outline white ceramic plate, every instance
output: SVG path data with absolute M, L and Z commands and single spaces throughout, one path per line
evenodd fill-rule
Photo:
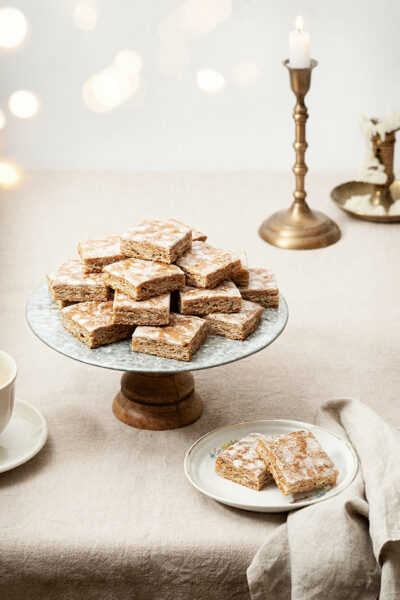
M 12 416 L 10 422 L 0 435 L 0 473 L 16 467 L 28 461 L 42 449 L 47 439 L 47 425 L 45 419 L 36 408 L 24 401 L 16 399 Z
M 285 512 L 325 500 L 341 492 L 353 481 L 358 469 L 358 462 L 354 451 L 349 444 L 335 434 L 317 426 L 297 421 L 281 420 L 262 420 L 244 422 L 217 429 L 203 436 L 192 445 L 185 456 L 184 465 L 185 474 L 191 484 L 204 494 L 222 503 L 246 510 L 262 512 Z M 274 435 L 287 433 L 301 429 L 310 430 L 315 436 L 334 463 L 339 472 L 336 485 L 330 489 L 326 488 L 309 493 L 284 496 L 276 486 L 272 484 L 260 491 L 256 491 L 225 479 L 215 474 L 214 469 L 216 457 L 229 442 L 237 441 L 253 431 L 267 435 Z

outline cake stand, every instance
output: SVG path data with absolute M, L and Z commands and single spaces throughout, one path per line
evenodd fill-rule
M 236 361 L 256 353 L 269 345 L 278 337 L 285 327 L 288 319 L 288 308 L 285 300 L 281 295 L 279 308 L 264 310 L 257 330 L 244 341 L 236 341 L 213 335 L 209 336 L 190 362 L 162 358 L 130 351 L 130 339 L 110 344 L 94 349 L 90 349 L 63 328 L 60 313 L 50 295 L 45 282 L 31 294 L 26 306 L 26 318 L 33 332 L 47 345 L 68 357 L 92 365 L 124 372 L 121 379 L 121 388 L 114 399 L 112 408 L 115 416 L 125 424 L 143 429 L 156 430 L 173 429 L 187 425 L 198 419 L 202 413 L 202 402 L 194 388 L 194 378 L 191 371 L 212 368 Z

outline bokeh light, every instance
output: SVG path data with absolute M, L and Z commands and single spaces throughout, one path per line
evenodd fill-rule
M 16 168 L 9 164 L 4 162 L 0 162 L 0 185 L 11 186 L 17 183 L 19 179 L 19 174 Z
M 4 128 L 6 124 L 6 117 L 4 111 L 0 109 L 0 130 Z
M 198 71 L 196 76 L 198 85 L 203 92 L 207 94 L 214 94 L 220 92 L 224 88 L 225 84 L 225 79 L 222 74 L 215 70 L 211 69 L 203 69 Z
M 20 90 L 13 93 L 10 98 L 8 104 L 11 113 L 15 116 L 19 118 L 25 119 L 34 116 L 37 112 L 39 107 L 39 103 L 38 99 L 34 93 L 30 91 L 26 90 Z
M 134 76 L 139 74 L 142 69 L 143 65 L 143 61 L 141 56 L 134 50 L 130 49 L 125 49 L 127 50 L 120 51 L 116 56 L 114 60 L 114 65 L 118 70 L 126 75 L 130 76 Z
M 75 25 L 80 29 L 87 31 L 94 30 L 97 25 L 99 17 L 99 13 L 97 4 L 97 0 L 78 0 L 73 13 L 73 17 Z
M 235 66 L 232 70 L 232 79 L 236 84 L 246 86 L 254 83 L 258 79 L 260 72 L 260 68 L 256 64 L 249 61 L 241 61 L 235 65 Z
M 15 48 L 23 42 L 28 32 L 28 23 L 23 13 L 19 9 L 12 7 L 5 7 L 0 9 L 0 47 L 7 49 Z
M 204 35 L 210 32 L 220 24 L 227 20 L 230 16 L 232 8 L 231 4 L 231 0 L 187 0 L 181 7 L 179 11 L 179 16 L 182 27 L 193 37 Z

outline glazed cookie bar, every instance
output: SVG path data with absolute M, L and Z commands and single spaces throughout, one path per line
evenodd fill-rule
M 291 433 L 261 438 L 257 444 L 256 450 L 258 455 L 264 462 L 282 493 L 287 495 L 299 492 L 306 492 L 322 487 L 335 485 L 338 473 L 332 461 L 323 449 L 318 441 L 310 431 L 300 430 Z
M 125 233 L 121 237 L 121 250 L 126 256 L 142 259 L 161 262 L 169 264 L 173 263 L 186 252 L 191 248 L 192 240 L 192 235 L 191 228 L 177 222 L 144 219 L 131 230 Z
M 203 315 L 216 312 L 222 312 L 231 313 L 240 311 L 242 307 L 242 298 L 238 289 L 231 280 L 226 280 L 211 290 L 190 287 L 186 286 L 183 290 L 179 291 L 179 312 L 183 314 L 196 315 Z
M 113 322 L 120 324 L 143 325 L 148 325 L 157 326 L 164 325 L 169 323 L 170 302 L 170 293 L 164 294 L 146 300 L 138 301 L 133 300 L 126 295 L 120 292 L 115 293 L 113 308 Z
M 203 242 L 207 240 L 207 235 L 197 230 L 190 227 L 192 234 L 192 242 L 197 241 L 203 241 Z M 168 222 L 181 225 L 182 226 L 189 227 L 185 225 L 184 225 L 181 221 L 174 219 L 169 219 Z
M 264 436 L 259 433 L 250 433 L 239 441 L 229 446 L 216 458 L 215 467 L 215 472 L 219 475 L 234 482 L 253 489 L 259 491 L 274 481 L 264 462 L 258 455 L 256 451 L 256 445 Z
M 134 328 L 133 326 L 117 324 L 113 324 L 113 301 L 104 302 L 90 301 L 80 303 L 64 308 L 61 312 L 63 327 L 71 333 L 90 348 L 94 348 L 126 338 L 131 335 Z
M 76 302 L 65 300 L 57 300 L 54 295 L 53 289 L 52 288 L 52 284 L 54 276 L 54 272 L 46 275 L 46 278 L 49 291 L 55 303 L 59 309 L 60 310 L 65 307 L 76 303 Z
M 104 282 L 114 289 L 125 294 L 134 300 L 138 301 L 143 300 L 179 289 L 183 288 L 185 284 L 185 275 L 178 266 L 132 258 L 104 267 L 102 275 Z
M 279 291 L 274 273 L 270 269 L 260 268 L 250 268 L 250 278 L 248 284 L 239 288 L 242 296 L 245 299 L 257 303 L 266 308 L 275 308 L 279 306 Z
M 96 273 L 86 274 L 83 263 L 79 260 L 70 260 L 61 264 L 54 273 L 50 273 L 47 277 L 47 280 L 50 284 L 53 296 L 55 300 L 64 300 L 72 302 L 78 302 L 91 300 L 104 301 L 108 300 L 110 295 L 110 290 L 104 282 L 100 273 Z
M 120 246 L 120 236 L 114 235 L 100 239 L 81 241 L 78 245 L 78 252 L 82 260 L 86 272 L 89 273 L 102 271 L 103 267 L 109 264 L 123 260 L 128 257 L 121 253 Z
M 190 361 L 195 353 L 200 347 L 207 336 L 207 326 L 205 321 L 197 317 L 170 313 L 170 323 L 163 327 L 137 327 L 132 337 L 132 351 L 151 354 L 161 357 L 170 358 L 179 360 Z
M 232 280 L 237 286 L 242 287 L 249 285 L 250 276 L 246 252 L 243 249 L 234 253 L 240 258 L 240 266 L 235 273 L 231 278 Z
M 211 289 L 216 287 L 219 283 L 230 277 L 240 266 L 240 258 L 229 251 L 215 248 L 203 242 L 193 242 L 190 252 L 175 262 L 186 273 L 186 282 L 188 286 Z
M 241 312 L 233 313 L 217 313 L 209 314 L 204 316 L 207 322 L 208 329 L 208 333 L 242 341 L 246 339 L 250 334 L 254 332 L 257 326 L 263 312 L 263 308 L 255 303 L 243 300 Z

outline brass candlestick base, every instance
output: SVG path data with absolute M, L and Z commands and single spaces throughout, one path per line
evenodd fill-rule
M 308 169 L 305 163 L 304 156 L 308 145 L 305 138 L 305 127 L 308 116 L 307 109 L 304 102 L 304 98 L 309 89 L 311 81 L 311 71 L 318 64 L 316 60 L 311 60 L 310 68 L 294 69 L 289 66 L 289 61 L 285 60 L 283 64 L 289 69 L 291 87 L 297 98 L 293 116 L 295 123 L 295 138 L 294 147 L 296 154 L 296 162 L 293 168 L 296 178 L 296 189 L 294 193 L 294 201 L 291 207 L 285 211 L 279 211 L 264 221 L 259 230 L 260 236 L 270 244 L 287 249 L 314 249 L 328 246 L 339 240 L 341 236 L 339 228 L 329 217 L 318 211 L 314 211 L 310 209 L 305 199 L 307 194 L 304 188 L 304 180 Z

